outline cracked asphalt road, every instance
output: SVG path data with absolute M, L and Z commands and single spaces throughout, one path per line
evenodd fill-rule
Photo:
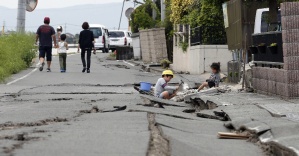
M 217 140 L 217 131 L 227 131 L 221 121 L 199 118 L 193 114 L 183 113 L 183 110 L 190 109 L 189 105 L 178 106 L 170 105 L 164 109 L 146 106 L 142 106 L 145 102 L 133 88 L 133 84 L 145 81 L 154 83 L 161 76 L 157 74 L 140 72 L 140 67 L 134 67 L 124 68 L 125 63 L 105 60 L 106 54 L 99 53 L 92 57 L 92 63 L 91 74 L 81 74 L 81 63 L 79 54 L 67 57 L 67 73 L 59 73 L 58 58 L 54 58 L 53 65 L 51 73 L 37 71 L 10 85 L 0 84 L 0 155 L 9 156 L 63 156 L 67 155 L 78 156 L 109 155 L 113 156 L 120 155 L 135 156 L 146 155 L 173 155 L 177 156 L 188 155 L 209 155 L 213 156 L 222 155 L 265 155 L 259 147 L 243 140 Z M 29 69 L 11 77 L 8 82 L 15 80 L 31 72 L 34 69 Z M 114 106 L 127 106 L 125 110 L 115 111 Z M 173 82 L 180 82 L 178 76 Z

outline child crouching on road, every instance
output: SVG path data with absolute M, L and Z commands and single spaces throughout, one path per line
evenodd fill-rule
M 58 43 L 58 52 L 59 56 L 60 68 L 61 73 L 67 72 L 66 71 L 66 60 L 67 56 L 68 44 L 66 41 L 66 35 L 64 34 L 63 33 L 60 37 L 60 41 Z
M 201 85 L 198 89 L 198 91 L 202 90 L 204 87 L 208 87 L 210 88 L 215 87 L 219 87 L 220 79 L 221 79 L 220 72 L 220 63 L 212 63 L 211 68 L 212 73 L 209 79 Z
M 168 81 L 169 83 L 174 76 L 173 72 L 170 70 L 165 70 L 162 74 L 162 78 L 159 78 L 155 86 L 155 96 L 162 99 L 169 99 L 173 98 L 176 94 L 176 89 L 177 91 L 178 87 L 172 86 L 168 86 Z

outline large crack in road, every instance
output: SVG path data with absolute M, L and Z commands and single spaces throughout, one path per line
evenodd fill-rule
M 170 149 L 170 145 L 169 141 L 164 135 L 162 130 L 156 122 L 155 118 L 155 114 L 151 113 L 148 113 L 148 117 L 150 134 L 150 138 L 149 145 L 147 153 L 147 156 L 170 156 L 171 154 Z

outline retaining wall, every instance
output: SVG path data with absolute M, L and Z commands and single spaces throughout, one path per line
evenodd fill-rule
M 253 86 L 258 92 L 271 95 L 276 95 L 280 96 L 284 98 L 299 98 L 299 2 L 287 2 L 281 4 L 282 28 L 283 53 L 284 55 L 284 69 L 278 69 L 263 67 L 253 67 Z

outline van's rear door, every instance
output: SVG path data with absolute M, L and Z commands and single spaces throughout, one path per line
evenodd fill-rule
M 100 42 L 102 45 L 102 39 L 103 33 L 101 28 L 90 28 L 89 30 L 93 32 L 95 40 L 95 43 L 99 44 Z
M 125 43 L 125 33 L 122 31 L 110 31 L 110 45 L 124 45 Z

